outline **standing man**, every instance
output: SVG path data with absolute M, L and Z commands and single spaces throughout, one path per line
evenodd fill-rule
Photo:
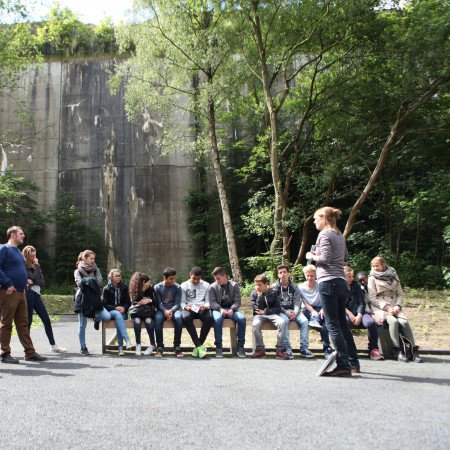
M 210 309 L 209 295 L 210 285 L 201 278 L 203 273 L 201 268 L 195 267 L 190 270 L 190 279 L 181 284 L 182 295 L 181 304 L 184 325 L 191 337 L 194 344 L 194 349 L 191 356 L 200 358 L 204 358 L 207 354 L 204 343 L 213 324 L 213 318 Z M 193 320 L 199 318 L 202 322 L 200 336 L 198 336 Z
M 19 360 L 11 356 L 10 339 L 11 341 L 12 324 L 14 320 L 19 339 L 25 351 L 25 359 L 28 361 L 45 361 L 47 358 L 40 356 L 35 350 L 30 335 L 28 327 L 28 314 L 25 293 L 28 281 L 25 260 L 22 254 L 18 248 L 19 245 L 23 244 L 25 236 L 21 227 L 13 226 L 7 230 L 7 236 L 8 242 L 0 247 L 0 328 L 1 362 L 15 364 L 19 363 Z
M 181 350 L 181 340 L 183 321 L 182 314 L 180 308 L 182 292 L 179 284 L 176 283 L 176 270 L 170 267 L 166 267 L 163 273 L 163 281 L 154 286 L 155 296 L 158 303 L 158 310 L 155 314 L 155 326 L 157 349 L 157 353 L 162 354 L 164 350 L 163 331 L 163 322 L 166 320 L 172 320 L 174 323 L 174 353 L 177 358 L 182 358 L 183 354 Z
M 227 273 L 223 267 L 217 267 L 212 271 L 215 281 L 211 286 L 210 291 L 210 303 L 214 320 L 215 343 L 216 349 L 216 358 L 223 358 L 222 346 L 223 320 L 228 318 L 233 320 L 237 325 L 237 334 L 238 356 L 242 358 L 246 357 L 244 348 L 245 342 L 246 319 L 243 313 L 238 310 L 241 304 L 241 296 L 240 289 L 237 283 L 228 279 Z
M 286 324 L 285 347 L 286 354 L 290 359 L 294 359 L 291 347 L 289 332 L 289 325 L 292 320 L 297 324 L 300 330 L 300 356 L 306 358 L 314 358 L 313 353 L 309 350 L 308 325 L 308 320 L 301 311 L 301 305 L 302 297 L 299 288 L 290 279 L 290 273 L 287 265 L 279 265 L 277 268 L 278 279 L 276 283 L 272 285 L 272 289 L 277 293 L 283 311 L 280 315 L 284 320 Z

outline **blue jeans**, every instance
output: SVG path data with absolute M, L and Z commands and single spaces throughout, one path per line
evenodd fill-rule
M 100 311 L 96 312 L 95 316 L 95 320 L 99 321 L 108 320 L 114 320 L 116 325 L 117 332 L 118 346 L 121 347 L 123 346 L 123 339 L 129 340 L 125 322 L 124 317 L 120 312 L 116 310 L 108 311 L 104 308 Z M 86 346 L 85 330 L 87 325 L 87 318 L 80 313 L 78 313 L 79 324 L 79 328 L 78 332 L 79 336 L 79 340 L 81 348 L 87 347 Z
M 136 340 L 136 345 L 141 345 L 141 334 L 142 326 L 141 322 L 143 321 L 148 334 L 148 337 L 150 341 L 150 345 L 155 346 L 155 323 L 152 318 L 148 317 L 145 319 L 140 319 L 139 317 L 135 317 L 133 320 L 134 336 Z
M 163 321 L 167 320 L 163 312 L 158 310 L 155 314 L 154 323 L 155 321 L 155 327 L 156 339 L 157 347 L 164 349 L 163 332 Z M 174 339 L 173 344 L 175 348 L 181 346 L 181 340 L 183 321 L 182 314 L 180 310 L 178 310 L 173 313 L 172 320 L 174 323 Z
M 330 345 L 329 334 L 325 319 L 321 319 L 319 314 L 317 319 L 318 323 L 322 326 L 322 330 L 320 330 L 320 332 L 322 343 L 325 351 Z M 315 320 L 317 318 L 313 318 L 311 312 L 304 308 L 303 310 L 303 314 L 304 314 L 308 321 Z M 313 308 L 316 312 L 320 312 L 321 308 L 323 307 L 319 307 L 313 306 Z
M 48 313 L 40 295 L 35 292 L 31 290 L 26 290 L 26 296 L 28 311 L 28 326 L 29 330 L 31 327 L 33 316 L 33 312 L 34 310 L 42 321 L 44 325 L 45 332 L 49 341 L 50 345 L 55 345 L 55 341 L 52 328 L 50 319 Z
M 300 312 L 295 318 L 294 320 L 297 324 L 300 330 L 300 350 L 303 351 L 307 350 L 309 348 L 308 325 L 308 319 Z M 291 350 L 291 346 L 289 332 L 289 325 L 291 321 L 288 316 L 281 312 L 280 315 L 286 323 L 285 348 L 287 350 Z M 286 312 L 290 312 L 294 310 L 289 310 Z
M 348 294 L 347 284 L 344 279 L 336 278 L 319 283 L 319 288 L 322 298 L 322 303 L 327 326 L 335 347 L 337 354 L 336 362 L 338 367 L 344 369 L 348 369 L 352 367 L 359 367 L 357 352 L 353 337 L 347 323 L 345 308 Z
M 237 342 L 238 346 L 244 346 L 245 342 L 246 320 L 244 314 L 239 311 L 235 311 L 231 318 L 237 325 Z M 229 316 L 225 317 L 219 311 L 213 310 L 214 327 L 215 339 L 215 344 L 216 348 L 222 348 L 223 325 L 224 318 L 230 318 Z M 227 312 L 231 309 L 224 308 Z

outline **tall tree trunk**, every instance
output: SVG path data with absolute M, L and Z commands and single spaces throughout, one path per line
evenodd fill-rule
M 313 216 L 311 215 L 307 217 L 303 224 L 302 231 L 301 243 L 299 251 L 296 259 L 294 265 L 297 265 L 301 263 L 301 262 L 304 258 L 308 250 L 306 246 L 307 246 L 309 235 L 309 225 L 311 221 Z
M 348 238 L 355 223 L 357 214 L 372 190 L 385 164 L 391 148 L 399 132 L 402 125 L 424 104 L 433 97 L 433 96 L 438 90 L 440 86 L 446 83 L 450 80 L 450 76 L 444 76 L 435 80 L 424 93 L 415 103 L 410 105 L 405 111 L 403 102 L 399 109 L 396 121 L 393 125 L 380 153 L 380 155 L 376 166 L 369 179 L 369 180 L 359 198 L 357 199 L 352 208 L 345 227 L 344 234 L 345 238 Z
M 226 192 L 224 184 L 218 148 L 216 130 L 215 106 L 214 102 L 211 98 L 208 102 L 208 131 L 209 131 L 211 154 L 218 192 L 221 205 L 223 222 L 226 238 L 228 252 L 233 279 L 238 283 L 242 283 L 243 280 L 238 257 L 235 238 L 232 223 Z
M 286 211 L 286 203 L 283 191 L 282 183 L 280 178 L 279 157 L 278 113 L 277 109 L 275 106 L 271 91 L 271 85 L 265 47 L 258 12 L 258 2 L 252 2 L 252 6 L 255 14 L 254 19 L 250 19 L 250 21 L 257 44 L 261 69 L 261 76 L 266 106 L 269 114 L 270 130 L 271 134 L 270 139 L 270 161 L 275 198 L 274 207 L 274 237 L 270 247 L 270 253 L 273 255 L 283 250 L 283 261 L 287 256 L 285 250 L 288 245 L 288 237 L 283 228 L 284 218 Z

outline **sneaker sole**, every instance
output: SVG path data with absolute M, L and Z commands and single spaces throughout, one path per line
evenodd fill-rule
M 331 353 L 329 357 L 321 367 L 317 373 L 316 375 L 318 376 L 318 377 L 323 375 L 327 370 L 327 369 L 331 367 L 331 365 L 335 362 L 337 354 L 337 352 L 333 351 L 335 352 Z

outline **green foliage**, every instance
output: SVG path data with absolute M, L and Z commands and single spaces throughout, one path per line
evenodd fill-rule
M 35 41 L 43 55 L 50 55 L 63 56 L 96 54 L 113 54 L 118 52 L 118 47 L 115 36 L 115 28 L 111 18 L 107 17 L 100 22 L 97 26 L 84 24 L 73 11 L 66 7 L 62 8 L 58 3 L 50 9 L 48 14 L 41 23 L 36 26 Z M 125 51 L 130 49 L 126 46 Z
M 0 229 L 4 234 L 10 226 L 16 225 L 22 226 L 26 232 L 27 241 L 32 240 L 43 228 L 48 219 L 47 215 L 40 211 L 34 198 L 36 194 L 40 190 L 37 184 L 18 174 L 9 169 L 4 174 L 0 175 Z
M 96 262 L 103 276 L 106 274 L 108 248 L 106 244 L 101 230 L 92 226 L 87 222 L 86 217 L 77 210 L 74 204 L 72 196 L 68 193 L 61 193 L 54 212 L 56 224 L 55 252 L 57 256 L 54 266 L 54 281 L 58 284 L 68 284 L 73 283 L 73 273 L 76 267 L 76 263 L 79 253 L 88 248 L 96 253 Z
M 208 192 L 205 188 L 199 187 L 189 189 L 185 200 L 189 207 L 190 211 L 188 219 L 188 225 L 193 233 L 193 238 L 199 254 L 199 258 L 192 263 L 199 266 L 204 270 L 205 278 L 211 279 L 211 273 L 214 268 L 218 266 L 224 266 L 230 274 L 226 243 L 223 235 L 215 229 L 215 224 L 220 223 L 220 204 L 216 192 Z

